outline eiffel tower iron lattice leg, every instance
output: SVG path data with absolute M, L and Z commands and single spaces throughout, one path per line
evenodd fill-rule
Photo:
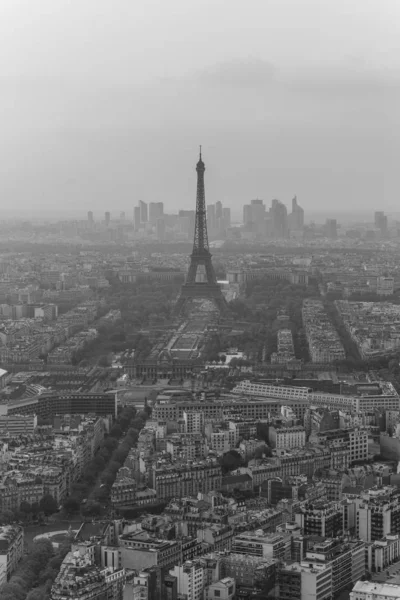
M 204 178 L 205 166 L 202 158 L 200 146 L 200 155 L 199 160 L 196 166 L 197 177 L 196 211 L 194 241 L 190 264 L 185 284 L 181 287 L 181 292 L 175 307 L 175 312 L 178 314 L 183 312 L 188 302 L 194 299 L 207 299 L 212 300 L 219 311 L 223 314 L 228 312 L 228 305 L 217 281 L 211 258 L 211 254 L 209 250 L 206 215 Z M 204 268 L 205 281 L 198 281 L 198 270 L 200 266 Z

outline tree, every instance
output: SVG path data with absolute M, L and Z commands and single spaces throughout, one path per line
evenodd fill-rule
M 270 457 L 272 456 L 272 452 L 271 448 L 267 445 L 264 445 L 257 448 L 256 448 L 254 457 L 258 459 L 263 457 L 264 454 L 266 457 Z
M 64 509 L 67 513 L 71 513 L 78 512 L 80 507 L 80 503 L 78 499 L 77 498 L 73 496 L 68 496 L 70 497 L 66 498 L 63 504 Z
M 84 506 L 82 510 L 82 513 L 87 516 L 98 516 L 102 513 L 102 508 L 99 502 L 92 500 L 88 500 L 88 501 Z
M 230 450 L 222 456 L 220 460 L 221 468 L 226 472 L 234 470 L 238 468 L 242 463 L 242 457 L 238 452 L 234 450 Z
M 31 504 L 26 501 L 22 501 L 20 505 L 20 511 L 26 514 L 26 515 L 31 513 Z
M 117 423 L 111 427 L 109 435 L 110 435 L 110 437 L 118 439 L 122 436 L 123 432 L 122 427 Z
M 45 513 L 46 516 L 50 515 L 58 511 L 58 506 L 56 500 L 50 494 L 46 494 L 40 501 L 39 505 L 41 510 Z
M 36 588 L 32 590 L 31 590 L 26 598 L 26 600 L 43 600 L 45 597 L 44 590 L 41 588 Z
M 111 436 L 110 436 L 106 438 L 104 442 L 103 447 L 112 452 L 118 447 L 118 440 L 115 438 Z
M 269 437 L 269 427 L 267 423 L 258 422 L 257 425 L 256 429 L 257 433 L 257 438 L 263 440 L 268 441 Z
M 102 367 L 109 367 L 111 363 L 111 362 L 108 355 L 103 355 L 99 358 L 98 362 L 98 365 Z

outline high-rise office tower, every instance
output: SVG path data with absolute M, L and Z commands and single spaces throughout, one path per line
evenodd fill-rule
M 135 231 L 139 231 L 141 222 L 141 213 L 140 206 L 136 206 L 138 207 L 134 207 L 134 229 Z
M 250 225 L 252 222 L 253 224 L 253 219 L 252 206 L 250 205 L 244 205 L 243 208 L 243 221 L 244 225 Z
M 288 224 L 290 231 L 302 231 L 304 227 L 304 211 L 299 205 L 297 201 L 297 195 L 292 200 L 292 211 L 288 218 Z
M 216 227 L 216 208 L 215 204 L 213 204 L 207 206 L 207 222 L 208 230 L 211 232 L 215 231 Z
M 258 199 L 251 200 L 251 204 L 252 222 L 254 223 L 255 231 L 260 234 L 263 234 L 265 229 L 265 225 L 266 211 L 265 206 L 263 200 Z
M 276 199 L 272 200 L 272 205 L 270 209 L 270 217 L 272 221 L 272 229 L 273 237 L 278 238 L 287 238 L 289 230 L 288 229 L 288 219 L 286 206 L 283 203 Z
M 108 212 L 105 212 L 105 225 L 108 227 L 110 223 L 111 217 L 110 212 L 106 211 Z
M 330 239 L 337 239 L 337 220 L 335 219 L 327 219 L 326 222 L 325 228 L 326 236 Z
M 121 211 L 120 216 L 120 220 L 124 221 L 125 219 L 125 211 Z
M 383 211 L 376 211 L 374 216 L 375 226 L 377 228 L 380 230 L 381 235 L 385 235 L 387 234 L 388 226 L 388 221 L 387 217 L 384 213 Z
M 163 217 L 164 213 L 164 209 L 163 204 L 162 202 L 152 202 L 150 203 L 149 204 L 149 220 L 151 224 L 156 224 L 158 219 Z
M 140 214 L 141 223 L 147 223 L 148 221 L 148 206 L 145 202 L 140 200 L 139 202 Z
M 225 228 L 229 228 L 231 225 L 231 209 L 228 207 L 224 208 L 223 207 L 222 215 L 224 223 Z
M 222 203 L 221 201 L 217 201 L 215 204 L 215 211 L 216 219 L 218 219 L 222 217 Z
M 94 222 L 94 218 L 93 213 L 92 211 L 88 211 L 87 215 L 88 221 L 88 222 L 91 226 Z
M 179 218 L 186 217 L 188 217 L 189 221 L 189 228 L 188 233 L 189 237 L 193 237 L 195 228 L 196 210 L 179 210 L 178 214 Z

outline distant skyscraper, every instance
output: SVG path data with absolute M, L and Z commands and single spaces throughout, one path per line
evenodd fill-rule
M 218 219 L 222 217 L 222 203 L 221 201 L 217 201 L 215 204 L 215 213 L 216 219 Z
M 136 206 L 138 207 L 134 207 L 134 230 L 137 231 L 140 229 L 141 219 L 141 213 L 140 206 Z
M 222 215 L 224 223 L 225 228 L 229 228 L 231 225 L 231 209 L 228 207 L 224 208 L 223 207 Z
M 189 219 L 189 229 L 188 233 L 189 237 L 192 237 L 194 233 L 195 225 L 196 211 L 194 210 L 179 210 L 178 216 L 181 218 L 182 217 L 188 217 Z
M 149 203 L 149 220 L 151 224 L 156 224 L 158 219 L 163 217 L 164 211 L 164 207 L 162 202 L 153 202 Z
M 375 227 L 379 229 L 381 234 L 383 236 L 387 234 L 388 226 L 388 221 L 387 217 L 384 213 L 383 211 L 377 211 L 374 216 L 375 226 Z
M 278 200 L 274 199 L 270 210 L 270 217 L 272 221 L 272 227 L 273 237 L 278 238 L 288 238 L 288 222 L 287 211 L 286 207 L 283 203 Z
M 94 222 L 94 218 L 93 213 L 92 211 L 88 211 L 87 215 L 89 224 L 93 224 Z
M 121 221 L 125 220 L 125 211 L 121 211 L 120 216 L 120 220 L 123 220 Z
M 325 227 L 326 235 L 329 239 L 337 239 L 337 220 L 335 219 L 328 219 L 327 218 Z
M 142 223 L 147 223 L 148 221 L 148 204 L 143 201 L 139 201 L 140 215 L 140 219 Z
M 217 205 L 213 204 L 207 206 L 207 221 L 208 231 L 210 232 L 214 232 L 216 228 L 216 206 Z
M 252 223 L 253 223 L 252 205 L 244 205 L 243 208 L 243 221 L 244 225 L 248 225 Z
M 302 231 L 304 227 L 304 211 L 298 204 L 296 195 L 292 200 L 292 211 L 288 218 L 288 222 L 290 231 Z
M 265 206 L 263 200 L 259 199 L 251 199 L 251 205 L 252 221 L 255 227 L 255 231 L 260 234 L 264 234 L 265 230 L 265 225 L 266 211 Z
M 105 222 L 106 226 L 109 226 L 111 218 L 110 214 L 111 213 L 107 211 L 106 213 L 105 211 Z

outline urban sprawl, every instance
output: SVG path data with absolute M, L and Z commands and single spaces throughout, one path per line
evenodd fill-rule
M 296 196 L 289 213 L 284 203 L 274 199 L 269 209 L 259 198 L 244 205 L 242 222 L 236 223 L 223 203 L 205 204 L 205 166 L 201 153 L 197 165 L 196 209 L 167 214 L 162 202 L 139 202 L 131 215 L 106 213 L 100 222 L 90 210 L 85 221 L 11 221 L 0 224 L 0 600 L 263 600 L 391 600 L 400 596 L 400 225 L 378 211 L 369 222 L 340 223 L 329 217 L 324 224 L 307 223 Z

